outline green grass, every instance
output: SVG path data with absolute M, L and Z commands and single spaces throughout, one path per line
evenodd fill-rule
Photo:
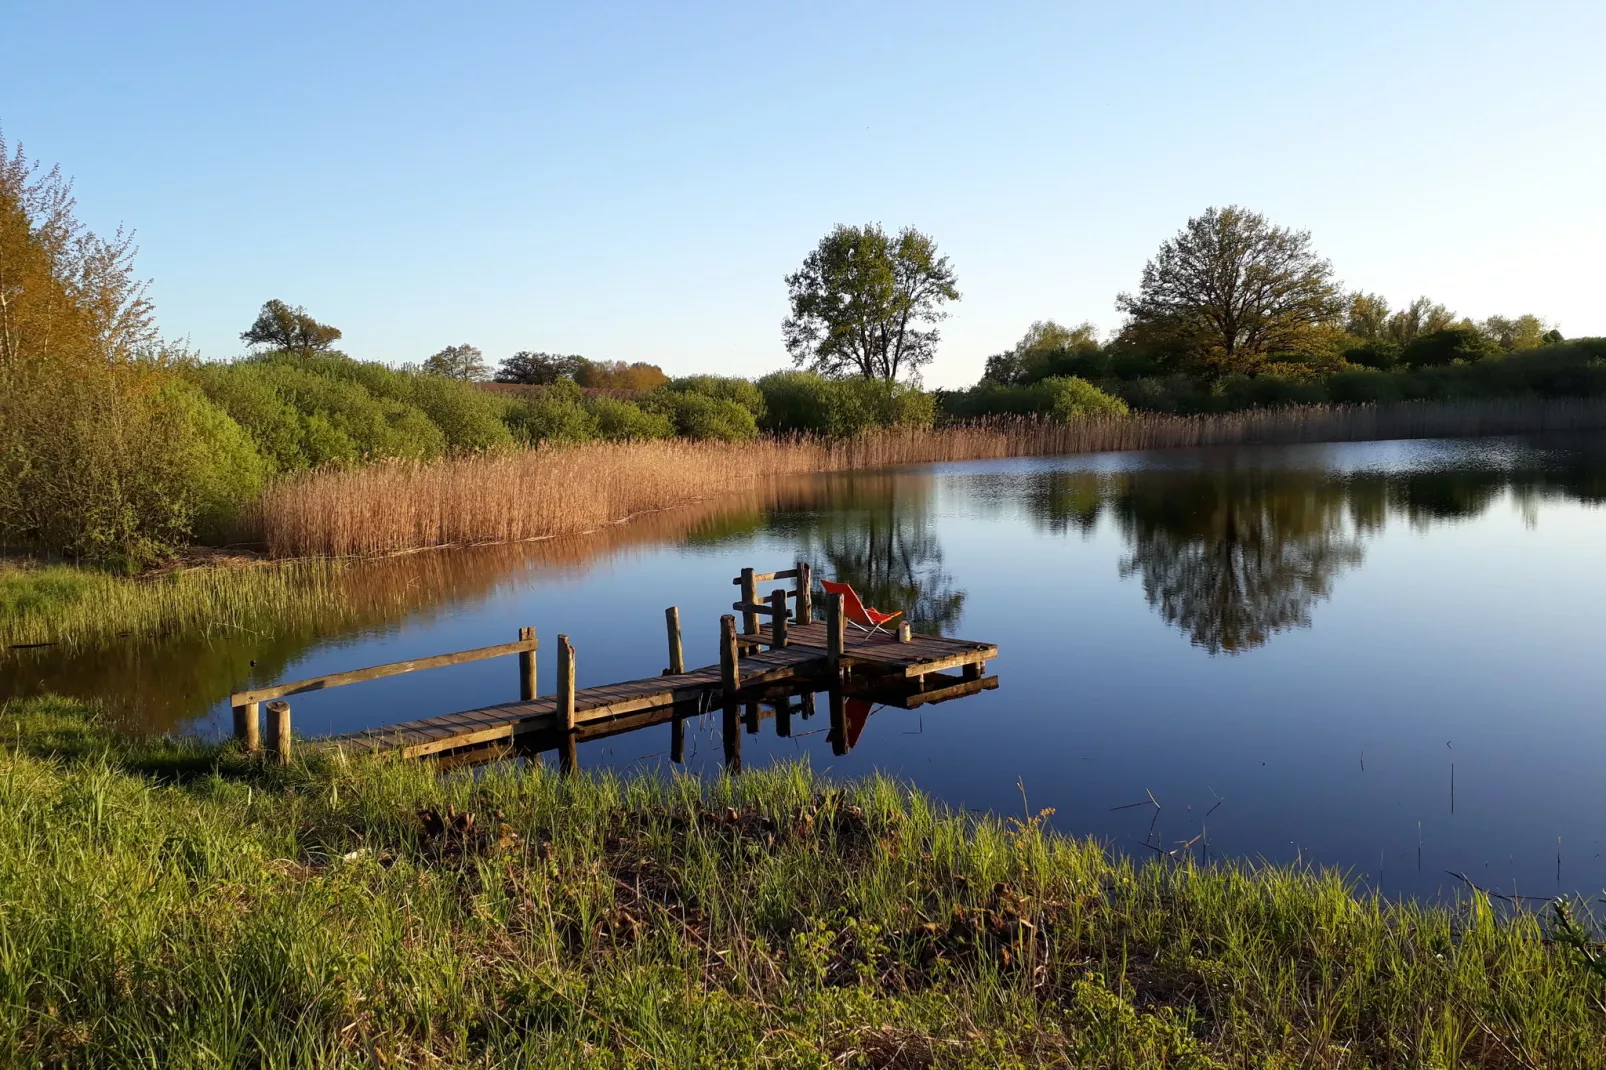
M 224 745 L 114 737 L 83 707 L 43 698 L 0 710 L 0 1064 L 95 1066 L 745 1066 L 1586 1067 L 1606 1064 L 1602 982 L 1571 949 L 1547 942 L 1541 916 L 1500 916 L 1478 897 L 1453 910 L 1392 905 L 1356 895 L 1341 878 L 1292 869 L 1132 865 L 1027 820 L 980 820 L 950 813 L 884 779 L 830 787 L 799 764 L 724 780 L 582 777 L 508 768 L 438 775 L 422 764 L 347 766 L 325 759 L 267 770 Z
M 131 577 L 93 568 L 65 565 L 32 565 L 24 562 L 0 560 L 0 646 L 64 643 L 91 643 L 122 636 L 150 637 L 177 633 L 210 634 L 254 628 L 266 622 L 313 619 L 339 601 L 331 580 L 342 569 L 338 562 L 311 560 L 231 568 L 207 567 Z

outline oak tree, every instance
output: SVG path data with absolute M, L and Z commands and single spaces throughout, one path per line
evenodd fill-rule
M 480 381 L 489 378 L 489 369 L 481 351 L 476 347 L 465 343 L 446 347 L 426 359 L 422 370 L 427 374 L 439 375 L 464 381 Z
M 272 350 L 287 351 L 304 357 L 328 350 L 343 334 L 338 328 L 316 321 L 300 306 L 292 307 L 278 299 L 271 299 L 263 305 L 255 322 L 240 336 L 242 341 L 255 346 L 265 346 Z
M 1120 294 L 1116 306 L 1129 315 L 1135 332 L 1157 340 L 1217 374 L 1254 371 L 1272 353 L 1298 351 L 1314 330 L 1338 318 L 1345 307 L 1329 263 L 1312 250 L 1309 233 L 1273 226 L 1261 215 L 1236 206 L 1213 208 L 1194 218 L 1145 265 L 1138 294 Z

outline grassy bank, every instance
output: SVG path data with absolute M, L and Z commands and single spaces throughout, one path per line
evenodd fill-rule
M 423 766 L 257 768 L 229 750 L 190 742 L 122 742 L 63 700 L 37 700 L 0 711 L 0 1060 L 9 1065 L 170 1066 L 635 1065 L 1494 1067 L 1601 1065 L 1606 1056 L 1602 984 L 1529 913 L 1502 919 L 1479 897 L 1454 910 L 1389 905 L 1357 895 L 1339 878 L 1277 868 L 1253 870 L 1116 862 L 1096 846 L 1046 833 L 1039 821 L 964 818 L 879 779 L 833 789 L 796 766 L 728 781 L 561 779 L 542 771 L 436 776 Z
M 1521 400 L 1253 410 L 1222 415 L 1181 417 L 1151 414 L 1086 418 L 1064 423 L 1023 420 L 1002 423 L 874 432 L 847 439 L 812 438 L 766 439 L 743 443 L 673 441 L 583 445 L 567 448 L 459 457 L 431 464 L 402 462 L 314 473 L 270 486 L 249 518 L 249 532 L 275 556 L 380 554 L 431 546 L 526 540 L 588 531 L 639 514 L 788 476 L 929 462 L 1243 443 L 1285 443 L 1483 435 L 1606 427 L 1606 400 L 1590 400 Z

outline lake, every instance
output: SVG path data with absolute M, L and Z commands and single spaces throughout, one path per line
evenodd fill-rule
M 1013 815 L 1053 808 L 1052 824 L 1143 858 L 1160 851 L 1337 866 L 1390 895 L 1433 897 L 1461 887 L 1448 870 L 1505 893 L 1597 892 L 1606 886 L 1601 756 L 1606 754 L 1606 436 L 1219 448 L 951 464 L 813 479 L 653 516 L 575 540 L 417 554 L 354 566 L 342 580 L 350 608 L 333 620 L 269 634 L 185 636 L 82 653 L 22 652 L 0 667 L 0 691 L 53 690 L 104 697 L 156 729 L 224 733 L 233 689 L 512 640 L 521 624 L 538 627 L 542 687 L 551 688 L 556 634 L 573 637 L 580 687 L 659 673 L 664 667 L 663 607 L 681 607 L 688 666 L 715 662 L 718 618 L 737 596 L 730 580 L 744 564 L 771 571 L 806 559 L 820 576 L 849 579 L 873 606 L 907 610 L 917 630 L 997 643 L 998 690 L 919 710 L 875 709 L 849 754 L 833 755 L 823 718 L 795 723 L 789 739 L 767 727 L 743 742 L 744 767 L 797 756 L 844 778 L 877 770 L 903 778 L 956 807 Z M 294 698 L 299 733 L 337 732 L 507 701 L 518 694 L 513 659 L 499 659 Z M 660 726 L 580 746 L 583 768 L 668 770 L 669 728 Z M 690 723 L 686 768 L 715 773 L 722 758 L 718 712 Z

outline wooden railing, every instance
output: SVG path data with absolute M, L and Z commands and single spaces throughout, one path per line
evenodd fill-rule
M 499 645 L 403 661 L 300 680 L 237 693 L 230 696 L 235 735 L 249 752 L 261 749 L 260 703 L 268 702 L 269 725 L 268 742 L 270 752 L 281 761 L 288 761 L 290 737 L 289 704 L 280 700 L 287 696 L 363 682 L 395 675 L 515 654 L 519 654 L 519 678 L 521 701 L 531 701 L 537 694 L 536 654 L 539 644 L 534 627 L 521 627 L 519 641 Z M 564 649 L 572 650 L 565 641 L 560 646 L 560 693 L 565 668 L 561 655 Z M 572 682 L 572 660 L 568 674 Z

